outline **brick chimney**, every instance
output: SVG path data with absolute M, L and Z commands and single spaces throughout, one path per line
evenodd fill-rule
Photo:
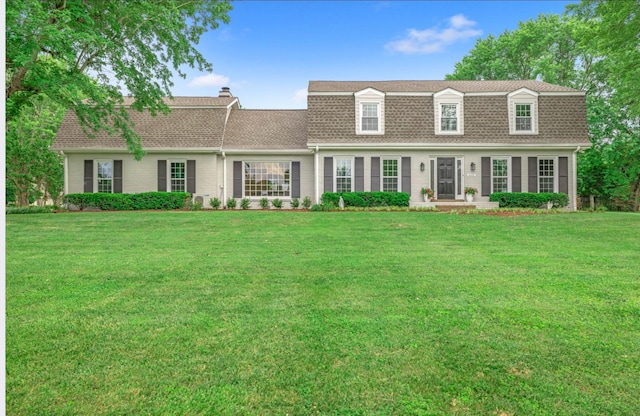
M 230 88 L 228 87 L 222 87 L 219 93 L 219 97 L 231 97 L 233 96 L 230 91 Z

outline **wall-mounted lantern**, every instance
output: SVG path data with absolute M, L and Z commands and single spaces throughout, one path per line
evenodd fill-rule
M 476 165 L 473 161 L 470 165 L 470 168 L 472 172 L 475 172 L 476 170 Z
M 423 172 L 424 172 L 425 168 L 425 166 L 424 162 L 421 162 L 420 167 L 420 171 Z

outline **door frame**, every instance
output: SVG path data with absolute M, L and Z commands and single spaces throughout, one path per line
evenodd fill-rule
M 433 180 L 434 198 L 438 198 L 438 159 L 441 158 L 454 158 L 454 199 L 459 200 L 464 200 L 464 180 L 465 174 L 464 167 L 465 165 L 464 160 L 464 156 L 440 155 L 429 158 L 429 164 L 433 163 L 434 167 L 433 172 Z

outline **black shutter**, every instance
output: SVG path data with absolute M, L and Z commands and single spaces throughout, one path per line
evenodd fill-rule
M 538 166 L 537 157 L 528 157 L 528 192 L 537 193 L 538 191 L 538 187 L 537 170 Z
M 558 186 L 559 184 L 558 192 L 567 194 L 569 193 L 568 188 L 568 157 L 559 157 L 558 160 L 559 164 L 558 171 L 559 169 Z
M 121 193 L 123 192 L 122 185 L 122 160 L 114 160 L 113 163 L 114 172 L 113 183 L 113 192 L 116 193 Z
M 324 157 L 324 192 L 333 192 L 333 157 Z
M 371 191 L 376 192 L 380 191 L 380 157 L 371 157 Z
M 243 180 L 243 176 L 242 161 L 233 161 L 233 198 L 242 198 L 243 192 L 242 186 Z
M 481 196 L 489 196 L 491 193 L 491 157 L 481 157 Z
M 158 165 L 157 176 L 157 180 L 158 192 L 167 192 L 167 160 L 158 160 L 157 167 Z
M 187 160 L 186 165 L 186 189 L 188 193 L 195 194 L 196 192 L 196 160 Z
M 511 184 L 512 192 L 522 192 L 521 163 L 521 157 L 512 157 L 511 162 L 512 173 Z
M 402 192 L 405 192 L 411 195 L 411 157 L 402 157 L 401 161 L 402 167 L 401 165 L 402 173 Z
M 291 198 L 299 198 L 301 194 L 300 189 L 300 161 L 296 161 L 291 163 Z
M 84 192 L 87 193 L 92 193 L 93 191 L 93 160 L 85 160 L 84 163 Z
M 355 189 L 354 187 L 355 192 L 364 192 L 364 157 L 356 157 L 355 160 Z

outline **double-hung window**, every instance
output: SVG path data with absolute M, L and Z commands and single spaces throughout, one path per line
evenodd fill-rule
M 516 131 L 532 131 L 532 125 L 531 104 L 515 104 L 515 127 Z
M 380 103 L 365 103 L 367 102 L 361 104 L 361 132 L 379 132 L 379 113 Z
M 440 128 L 441 132 L 458 132 L 458 104 L 441 104 L 440 124 Z
M 186 183 L 185 185 L 186 177 L 186 163 L 183 161 L 170 161 L 170 192 L 185 192 L 186 188 Z
M 382 192 L 399 192 L 399 159 L 382 159 Z
M 352 171 L 353 159 L 349 158 L 340 159 L 342 158 L 335 158 L 335 188 L 336 192 L 352 192 L 353 188 L 352 187 L 353 182 L 352 177 L 353 169 Z
M 538 188 L 539 192 L 555 192 L 555 173 L 554 164 L 555 160 L 552 158 L 538 158 Z
M 113 193 L 113 161 L 97 161 L 97 191 L 103 193 Z
M 492 158 L 492 192 L 509 192 L 509 158 Z
M 257 162 L 244 162 L 244 195 L 248 197 L 291 197 L 291 162 L 255 161 Z

